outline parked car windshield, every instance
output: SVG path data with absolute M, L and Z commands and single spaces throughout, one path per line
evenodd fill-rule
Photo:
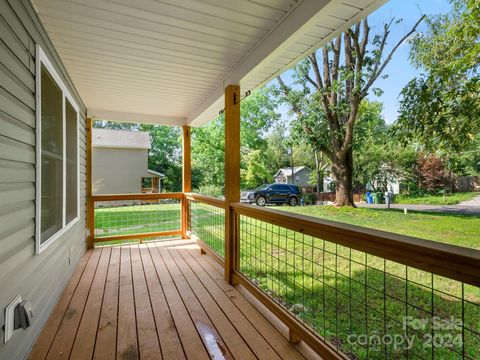
M 269 185 L 267 184 L 263 185 L 262 185 L 255 189 L 256 190 L 263 190 L 267 189 Z

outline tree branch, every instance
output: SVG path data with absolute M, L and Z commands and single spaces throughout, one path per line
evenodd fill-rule
M 415 32 L 418 26 L 423 20 L 425 17 L 425 15 L 422 15 L 409 32 L 404 35 L 397 43 L 390 52 L 382 64 L 378 68 L 376 72 L 372 74 L 371 78 L 369 80 L 363 88 L 361 92 L 361 96 L 364 97 L 367 95 L 369 89 L 375 81 L 383 71 L 387 65 L 391 60 L 393 55 L 402 43 L 410 36 Z
M 281 76 L 277 76 L 277 80 L 279 84 L 281 90 L 287 98 L 289 97 L 291 91 L 289 87 L 285 84 Z M 288 99 L 290 104 L 292 108 L 292 110 L 299 118 L 303 116 L 303 114 L 300 109 L 300 108 L 296 102 L 291 99 Z
M 333 161 L 333 155 L 332 151 L 325 146 L 326 145 L 321 144 L 319 145 L 318 146 L 318 150 L 322 152 L 328 157 L 330 161 Z
M 352 36 L 353 44 L 356 54 L 354 76 L 354 90 L 350 95 L 348 99 L 350 104 L 350 113 L 348 117 L 345 121 L 345 135 L 340 150 L 340 155 L 345 156 L 353 141 L 353 134 L 359 106 L 361 99 L 360 95 L 361 91 L 360 90 L 362 78 L 363 64 L 366 52 L 366 47 L 368 43 L 370 30 L 367 18 L 355 27 L 354 35 Z M 363 26 L 363 35 L 360 41 L 360 27 Z
M 363 33 L 364 35 L 361 44 L 360 50 L 362 59 L 364 58 L 367 44 L 368 44 L 369 33 L 370 29 L 368 25 L 368 18 L 365 18 L 363 22 Z
M 311 62 L 314 73 L 318 87 L 319 90 L 323 90 L 325 88 L 324 87 L 321 75 L 319 69 L 317 58 L 315 53 L 312 53 L 309 57 L 310 62 Z
M 318 90 L 320 90 L 320 88 L 319 88 L 317 83 L 307 74 L 306 73 L 305 78 L 312 86 Z
M 326 90 L 328 90 L 331 86 L 330 71 L 329 60 L 329 56 L 328 45 L 325 45 L 322 50 L 323 66 L 323 77 Z
M 333 48 L 333 52 L 334 56 L 331 69 L 332 85 L 336 85 L 331 88 L 332 106 L 336 108 L 338 96 L 337 95 L 337 91 L 334 87 L 338 88 L 339 70 L 340 59 L 340 55 L 341 39 L 342 39 L 341 35 L 338 35 L 335 41 Z
M 353 65 L 354 61 L 352 53 L 352 43 L 351 36 L 348 30 L 344 34 L 344 46 L 345 66 L 348 72 L 354 73 L 353 72 L 354 68 Z M 352 82 L 351 78 L 347 76 L 345 80 L 345 98 L 348 99 L 350 98 L 352 87 Z
M 367 19 L 365 19 L 360 23 L 359 22 L 355 28 L 354 36 L 352 36 L 353 41 L 353 45 L 355 49 L 356 55 L 355 59 L 354 82 L 354 95 L 360 94 L 361 83 L 362 75 L 363 62 L 365 54 L 366 45 L 368 44 L 369 30 L 368 23 Z M 363 27 L 363 36 L 362 40 L 359 39 L 360 35 L 360 29 L 362 23 Z
M 392 18 L 390 22 L 384 24 L 384 32 L 379 50 L 378 58 L 376 59 L 376 63 L 374 68 L 373 73 L 376 73 L 380 65 L 381 59 L 383 55 L 384 48 L 386 44 L 386 41 L 390 32 L 390 27 L 394 20 L 394 18 Z
M 329 118 L 330 120 L 330 115 L 331 113 L 328 99 L 325 93 L 325 89 L 326 85 L 324 86 L 320 72 L 317 59 L 315 53 L 312 53 L 309 57 L 315 75 L 316 81 L 319 86 L 319 89 L 322 106 L 328 120 Z

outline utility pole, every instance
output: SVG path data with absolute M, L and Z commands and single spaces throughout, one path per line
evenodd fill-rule
M 290 155 L 291 170 L 292 184 L 293 185 L 295 185 L 294 176 L 294 172 L 293 155 L 293 147 L 289 147 L 287 150 L 288 155 Z

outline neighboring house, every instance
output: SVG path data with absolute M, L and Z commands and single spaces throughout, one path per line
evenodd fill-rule
M 390 191 L 394 194 L 400 194 L 400 180 L 396 178 L 392 178 L 386 181 L 388 191 Z M 323 182 L 324 192 L 335 192 L 335 182 L 334 178 L 330 176 L 325 176 Z M 367 183 L 365 187 L 367 191 L 373 191 L 380 186 L 378 181 L 374 180 L 374 181 Z
M 292 179 L 292 168 L 283 168 L 278 170 L 274 176 L 275 182 L 293 184 L 300 187 L 308 187 L 312 186 L 311 180 L 311 175 L 313 170 L 305 166 L 298 167 L 293 167 L 293 182 Z
M 93 185 L 93 193 L 98 194 L 119 194 L 149 192 L 161 192 L 161 180 L 165 175 L 148 169 L 148 152 L 151 147 L 149 135 L 147 132 L 104 129 L 98 129 L 94 128 L 92 132 L 92 163 Z
M 396 178 L 397 177 L 393 177 L 387 180 L 386 179 L 386 189 L 391 192 L 395 195 L 401 194 L 400 193 L 401 187 L 400 183 L 400 179 Z M 385 185 L 375 180 L 372 181 L 366 184 L 366 190 L 369 191 L 374 191 L 379 188 L 384 188 L 385 186 Z
M 335 181 L 333 177 L 329 176 L 325 176 L 323 180 L 323 192 L 333 192 L 335 189 Z

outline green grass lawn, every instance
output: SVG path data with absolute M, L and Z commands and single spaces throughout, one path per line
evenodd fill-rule
M 463 335 L 466 358 L 475 359 L 480 351 L 480 288 L 468 286 L 461 283 L 363 253 L 320 239 L 314 238 L 241 216 L 240 233 L 240 270 L 271 297 L 354 359 L 416 358 L 461 359 L 460 355 L 447 348 L 423 348 L 433 334 Z M 324 206 L 284 207 L 276 209 L 433 240 L 480 249 L 480 217 L 413 212 L 406 214 L 400 211 L 359 208 L 355 209 Z M 108 232 L 179 228 L 180 210 L 178 203 L 137 208 L 97 210 L 96 226 Z M 390 345 L 383 346 L 373 343 L 368 345 L 348 342 L 349 336 L 396 334 L 404 336 L 403 320 L 406 315 L 418 319 L 431 319 L 434 315 L 448 320 L 452 315 L 456 319 L 463 319 L 462 329 L 445 331 L 434 330 L 431 323 L 417 331 L 411 326 L 405 335 L 415 340 L 410 351 Z M 205 204 L 196 204 L 192 209 L 192 231 L 222 257 L 224 250 L 224 219 L 217 209 Z M 455 352 L 462 352 L 462 344 L 453 344 Z
M 280 208 L 283 211 L 292 212 L 365 227 L 447 243 L 472 248 L 480 249 L 480 217 L 476 216 L 409 211 L 406 215 L 402 210 L 389 209 L 347 208 L 341 208 L 330 206 L 314 206 L 292 207 L 284 206 Z
M 107 207 L 95 209 L 95 237 L 100 238 L 105 236 L 122 235 L 140 233 L 145 233 L 162 231 L 177 230 L 181 228 L 180 217 L 181 208 L 179 203 L 165 203 L 163 204 L 147 204 L 143 205 Z
M 435 359 L 451 359 L 462 358 L 453 351 L 461 352 L 463 346 L 454 343 L 453 348 L 428 348 L 428 341 L 432 335 L 457 336 L 463 332 L 459 330 L 435 330 L 431 323 L 417 331 L 412 326 L 406 332 L 403 327 L 404 316 L 410 316 L 416 319 L 431 319 L 433 315 L 445 319 L 462 319 L 462 308 L 464 316 L 464 339 L 466 355 L 474 360 L 480 350 L 480 337 L 476 333 L 480 332 L 480 289 L 461 283 L 363 253 L 319 239 L 306 236 L 258 221 L 242 217 L 240 229 L 240 271 L 278 302 L 354 359 L 415 358 L 432 358 L 432 351 Z M 480 217 L 409 212 L 406 216 L 402 211 L 386 210 L 337 208 L 326 206 L 274 208 L 287 211 L 459 245 L 480 248 Z M 209 217 L 208 206 L 201 206 L 195 214 L 196 220 L 195 233 L 219 254 L 223 255 L 223 235 Z M 374 340 L 376 335 L 395 334 L 413 339 L 412 348 L 408 351 L 401 347 L 357 344 L 348 342 L 349 334 L 358 335 L 368 334 Z
M 394 197 L 394 202 L 400 204 L 410 204 L 433 205 L 455 205 L 461 202 L 470 200 L 476 196 L 480 195 L 480 193 L 476 192 L 467 192 L 465 193 L 461 193 L 447 194 L 446 196 L 440 195 L 435 195 L 416 197 L 405 195 L 398 195 Z

